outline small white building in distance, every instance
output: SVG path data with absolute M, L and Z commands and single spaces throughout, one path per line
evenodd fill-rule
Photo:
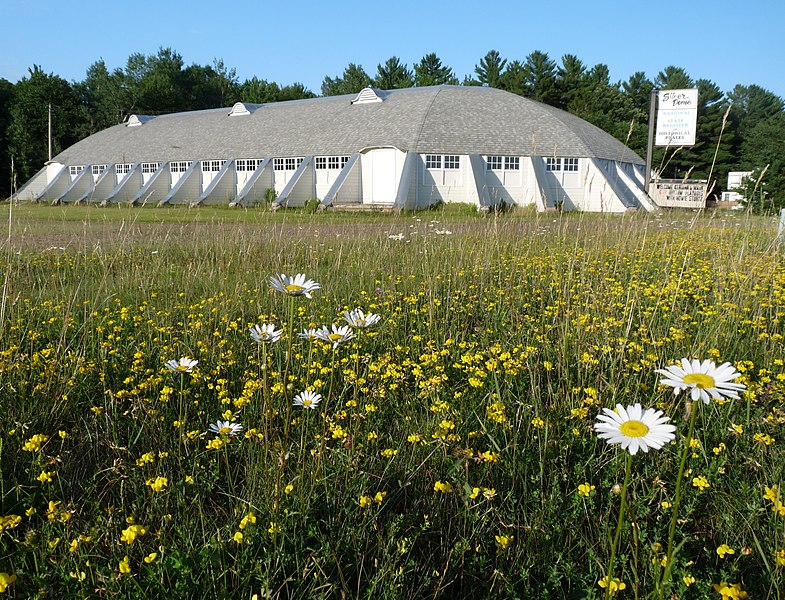
M 615 212 L 657 208 L 643 192 L 643 160 L 611 135 L 567 112 L 500 90 L 485 87 L 439 86 L 384 91 L 367 87 L 355 95 L 326 97 L 258 105 L 238 103 L 232 107 L 155 116 L 132 115 L 129 120 L 88 137 L 55 156 L 16 195 L 20 199 L 61 203 L 207 204 L 250 205 L 270 200 L 281 207 L 297 207 L 315 198 L 324 206 L 368 205 L 400 209 L 424 208 L 442 202 L 470 203 L 480 208 L 505 204 L 551 209 Z
M 728 173 L 727 191 L 722 191 L 721 200 L 723 202 L 739 204 L 744 200 L 743 196 L 734 190 L 738 189 L 742 185 L 742 181 L 746 178 L 752 175 L 752 171 L 739 171 Z

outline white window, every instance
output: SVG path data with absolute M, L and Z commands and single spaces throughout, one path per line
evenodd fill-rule
M 456 155 L 444 155 L 444 168 L 447 170 L 456 170 L 460 169 L 460 156 Z
M 327 158 L 325 157 L 316 157 L 315 162 L 315 168 L 318 170 L 323 170 L 327 169 Z
M 508 156 L 504 158 L 504 169 L 508 171 L 516 171 L 520 170 L 520 157 L 512 157 Z
M 221 168 L 226 161 L 222 160 L 207 160 L 202 162 L 202 172 L 215 172 L 220 171 Z
M 503 160 L 503 156 L 486 156 L 486 170 L 502 170 Z
M 243 171 L 255 171 L 261 161 L 258 159 L 238 159 L 236 162 L 236 169 L 238 172 Z
M 562 171 L 561 163 L 562 158 L 548 157 L 546 159 L 546 171 Z
M 426 155 L 426 161 L 425 159 L 427 169 L 442 169 L 442 155 Z
M 332 156 L 328 158 L 328 169 L 340 170 L 345 166 L 348 161 L 349 157 L 347 156 Z
M 130 172 L 132 164 L 128 163 L 119 163 L 115 165 L 115 171 L 117 175 L 124 175 Z
M 69 174 L 72 178 L 76 176 L 84 169 L 84 165 L 75 165 L 73 166 L 69 166 Z
M 190 161 L 175 161 L 170 163 L 170 173 L 182 173 L 186 172 L 189 167 L 191 163 Z
M 274 158 L 274 170 L 281 171 L 293 171 L 297 169 L 303 161 L 302 157 L 297 158 Z
M 563 158 L 563 170 L 566 172 L 578 172 L 579 159 L 577 158 Z
M 155 173 L 159 167 L 159 163 L 141 163 L 141 169 L 142 173 L 147 174 Z
M 95 177 L 96 176 L 100 175 L 106 170 L 107 166 L 106 164 L 100 164 L 98 165 L 92 165 L 92 173 Z

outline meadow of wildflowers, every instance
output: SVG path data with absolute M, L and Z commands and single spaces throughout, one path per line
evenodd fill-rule
M 0 598 L 616 598 L 782 598 L 785 594 L 785 404 L 785 262 L 773 242 L 776 225 L 760 218 L 672 213 L 629 217 L 507 214 L 485 218 L 454 211 L 401 215 L 349 216 L 138 211 L 29 207 L 15 213 L 2 249 L 5 262 L 0 335 Z

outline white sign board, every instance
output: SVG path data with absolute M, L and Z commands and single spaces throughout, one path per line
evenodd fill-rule
M 653 182 L 650 191 L 650 195 L 657 205 L 661 207 L 678 208 L 705 208 L 706 202 L 707 181 L 701 180 L 657 179 Z
M 695 144 L 698 101 L 698 89 L 682 89 L 680 90 L 663 90 L 658 92 L 658 108 L 656 124 L 656 133 L 655 146 L 690 146 Z

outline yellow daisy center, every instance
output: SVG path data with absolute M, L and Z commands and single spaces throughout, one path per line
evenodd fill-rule
M 330 340 L 334 342 L 339 340 L 343 337 L 341 334 L 333 333 L 329 335 Z
M 693 385 L 700 389 L 715 388 L 715 381 L 713 377 L 703 373 L 691 373 L 683 376 L 683 382 L 686 384 Z
M 231 434 L 232 432 L 232 428 L 228 426 L 224 426 L 219 429 L 219 433 L 222 434 Z
M 303 290 L 304 288 L 301 286 L 293 284 L 290 284 L 285 286 L 286 291 L 290 293 L 295 293 Z
M 303 399 L 302 402 L 301 402 L 304 407 L 309 407 L 312 403 L 313 402 L 309 399 Z
M 178 365 L 176 368 L 177 371 L 186 371 L 188 370 L 188 366 L 184 365 Z
M 649 430 L 648 426 L 642 422 L 637 420 L 628 420 L 621 424 L 619 428 L 620 432 L 627 437 L 642 437 L 648 434 Z

